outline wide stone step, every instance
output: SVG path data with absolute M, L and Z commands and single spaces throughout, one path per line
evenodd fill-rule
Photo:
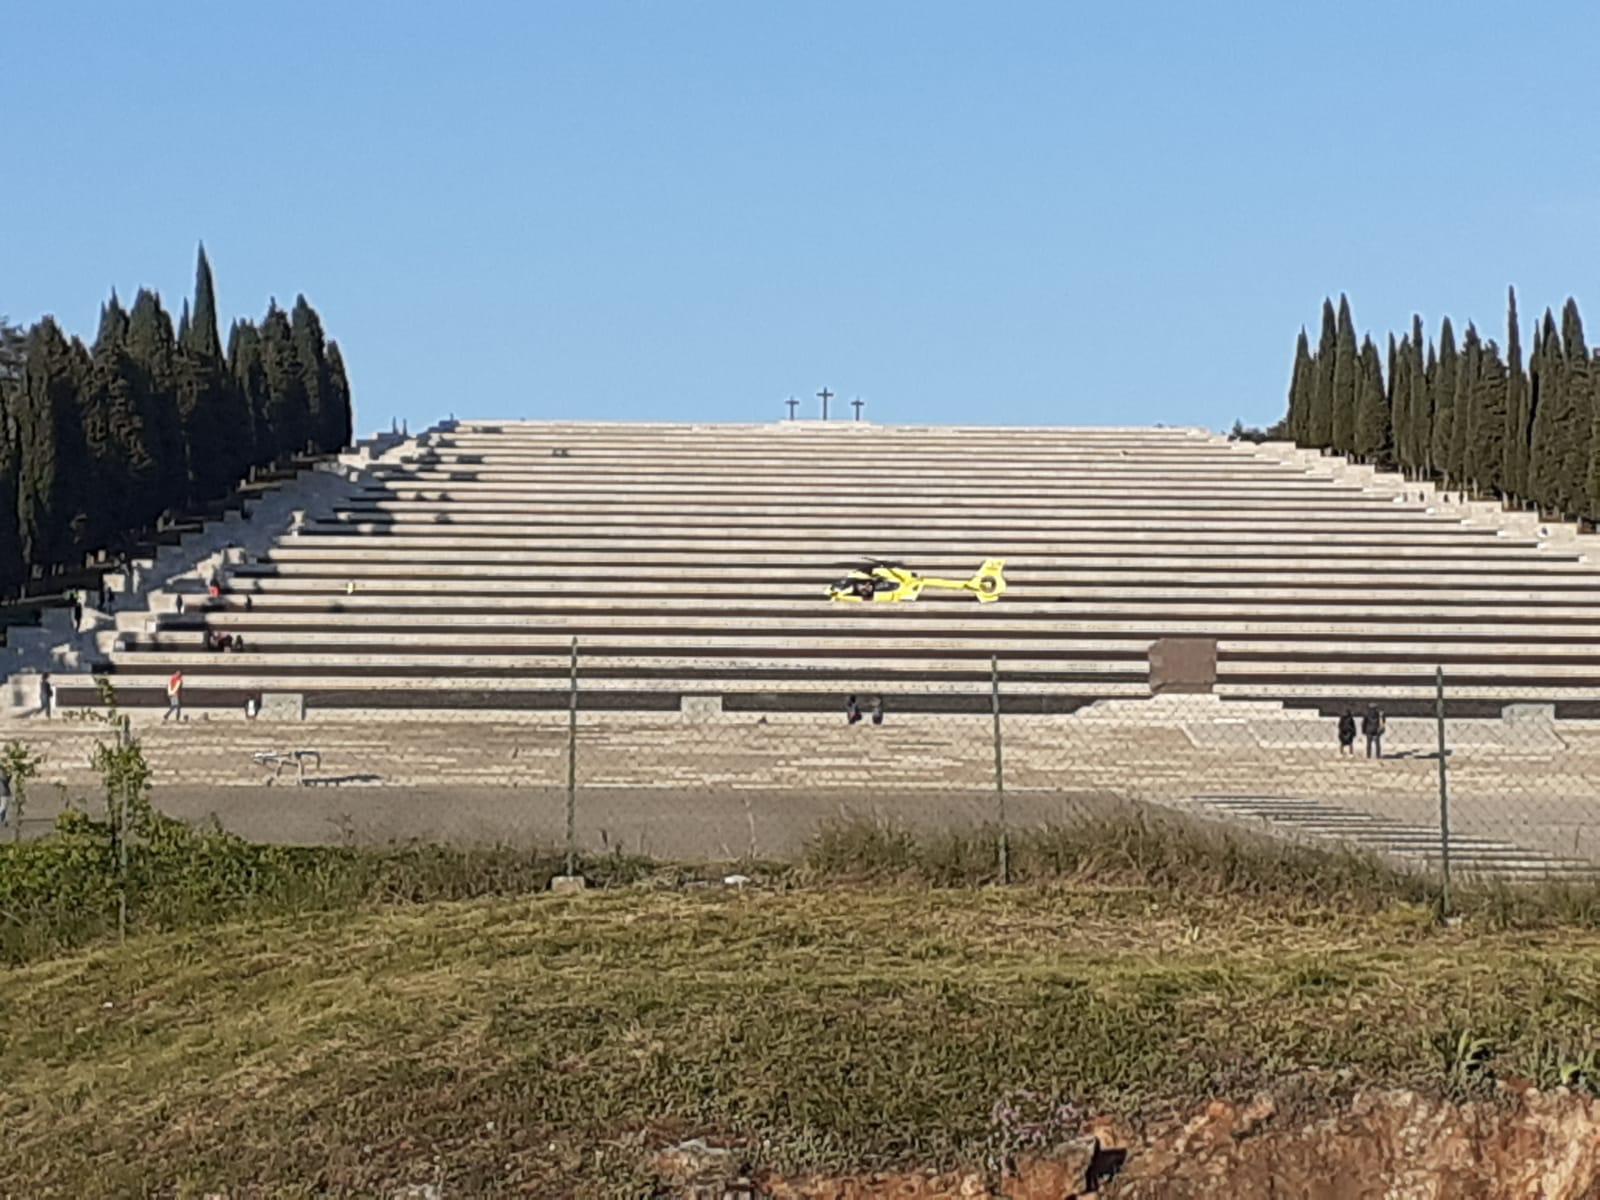
M 1220 815 L 1262 824 L 1286 835 L 1370 849 L 1398 860 L 1434 864 L 1442 860 L 1441 835 L 1438 827 L 1387 820 L 1316 797 L 1196 795 L 1190 803 Z M 1452 866 L 1463 873 L 1482 876 L 1600 878 L 1600 864 L 1560 856 L 1502 839 L 1452 833 L 1449 848 Z

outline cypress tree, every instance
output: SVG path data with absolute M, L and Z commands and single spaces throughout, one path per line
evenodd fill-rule
M 1530 452 L 1530 496 L 1542 507 L 1567 512 L 1562 445 L 1569 435 L 1572 415 L 1564 395 L 1561 365 L 1561 347 L 1552 312 L 1547 309 L 1537 337 L 1534 359 L 1536 364 L 1533 430 Z
M 1589 502 L 1594 420 L 1594 400 L 1592 392 L 1593 369 L 1576 301 L 1570 297 L 1564 305 L 1562 323 L 1563 387 L 1564 397 L 1571 410 L 1572 440 L 1564 445 L 1563 468 L 1570 499 L 1569 512 L 1589 518 L 1597 511 Z
M 273 459 L 275 450 L 274 433 L 270 424 L 269 401 L 262 359 L 259 329 L 250 321 L 235 321 L 230 330 L 227 353 L 229 375 L 248 413 L 251 432 L 252 466 L 265 466 Z
M 335 440 L 329 449 L 340 450 L 353 446 L 353 405 L 351 389 L 338 341 L 330 339 L 327 344 L 327 357 L 331 403 L 331 409 L 336 423 L 331 427 Z
M 44 318 L 30 331 L 17 412 L 17 439 L 20 467 L 17 507 L 24 559 L 35 569 L 67 565 L 82 546 L 90 472 L 81 414 L 79 358 L 51 317 Z
M 1297 341 L 1295 355 L 1292 367 L 1287 409 L 1286 422 L 1290 438 L 1298 445 L 1305 445 L 1309 398 L 1307 392 L 1310 355 L 1306 329 L 1302 326 Z
M 88 368 L 80 377 L 79 417 L 89 466 L 88 494 L 94 501 L 86 507 L 84 528 L 80 532 L 81 539 L 94 547 L 105 547 L 123 527 L 128 507 L 128 466 L 121 453 L 121 448 L 113 434 L 111 411 L 114 389 L 101 385 L 95 355 L 91 355 Z M 122 336 L 125 320 L 114 294 L 111 303 L 102 306 L 97 349 L 102 341 L 113 342 Z
M 28 573 L 23 553 L 17 507 L 18 499 L 18 448 L 16 442 L 14 412 L 18 389 L 14 386 L 20 380 L 22 356 L 18 346 L 16 359 L 17 377 L 0 379 L 0 598 L 15 596 L 19 593 Z
M 1333 379 L 1332 406 L 1332 444 L 1336 453 L 1348 455 L 1354 451 L 1359 356 L 1349 305 L 1346 297 L 1341 294 L 1337 322 L 1337 338 Z
M 1510 496 L 1524 499 L 1527 495 L 1527 454 L 1530 429 L 1530 398 L 1528 382 L 1523 366 L 1515 287 L 1508 289 L 1506 416 L 1502 472 L 1503 489 Z
M 1413 380 L 1413 352 L 1409 334 L 1404 334 L 1399 342 L 1394 361 L 1394 375 L 1389 381 L 1391 421 L 1394 444 L 1394 459 L 1403 476 L 1408 477 L 1412 469 L 1411 442 L 1414 433 L 1411 409 L 1412 396 L 1415 390 Z
M 1451 320 L 1446 316 L 1442 323 L 1439 345 L 1437 371 L 1432 380 L 1433 412 L 1429 458 L 1430 467 L 1434 472 L 1442 474 L 1450 481 L 1448 468 L 1450 441 L 1453 429 L 1453 418 L 1456 394 L 1456 379 L 1458 358 Z
M 100 545 L 109 546 L 121 533 L 153 525 L 162 508 L 160 468 L 146 432 L 140 370 L 127 349 L 130 322 L 114 293 L 104 310 L 93 350 L 87 404 L 96 422 L 104 425 L 103 433 L 89 439 L 89 449 L 95 464 L 96 499 L 107 515 Z
M 1425 363 L 1421 353 L 1424 342 L 1421 317 L 1412 317 L 1411 322 L 1411 473 L 1417 478 L 1426 478 L 1429 458 L 1429 444 L 1434 436 L 1434 396 L 1429 389 L 1429 372 L 1435 369 Z M 1435 347 L 1429 346 L 1427 350 L 1427 362 L 1432 362 Z
M 1505 490 L 1504 462 L 1508 404 L 1506 368 L 1496 343 L 1492 339 L 1483 345 L 1479 356 L 1470 409 L 1470 423 L 1467 433 L 1463 469 L 1464 477 L 1480 492 L 1503 494 Z
M 1403 338 L 1398 345 L 1392 331 L 1388 338 L 1387 372 L 1385 376 L 1386 402 L 1390 425 L 1390 464 L 1404 470 L 1404 462 L 1401 451 L 1402 436 L 1409 423 L 1409 386 L 1402 381 L 1406 370 L 1402 365 L 1403 357 L 1410 351 Z
M 1532 340 L 1528 358 L 1529 418 L 1527 464 L 1524 473 L 1524 497 L 1536 510 L 1542 507 L 1544 502 L 1538 492 L 1539 465 L 1536 460 L 1539 456 L 1536 447 L 1540 426 L 1541 377 L 1543 366 L 1542 326 L 1536 319 L 1532 328 Z
M 290 320 L 273 302 L 261 327 L 261 350 L 268 397 L 268 424 L 274 434 L 275 460 L 304 453 L 311 436 L 308 401 L 305 393 L 303 371 L 297 361 Z
M 1352 450 L 1364 462 L 1383 464 L 1391 460 L 1392 450 L 1390 415 L 1387 404 L 1380 356 L 1369 336 L 1362 343 L 1359 355 L 1356 412 Z
M 1477 376 L 1481 365 L 1481 342 L 1473 323 L 1469 322 L 1462 349 L 1457 361 L 1457 377 L 1456 402 L 1453 407 L 1451 431 L 1447 463 L 1447 475 L 1459 485 L 1467 484 L 1469 480 L 1466 472 L 1468 435 L 1473 423 L 1472 407 L 1476 397 Z
M 1307 444 L 1318 449 L 1328 449 L 1332 442 L 1332 415 L 1333 373 L 1337 341 L 1335 315 L 1331 301 L 1325 298 L 1322 313 L 1322 320 L 1318 351 L 1314 360 L 1313 387 L 1308 413 Z
M 1467 322 L 1467 337 L 1462 339 L 1461 352 L 1456 359 L 1456 403 L 1450 417 L 1450 477 L 1461 486 L 1470 483 L 1467 473 L 1467 433 L 1472 427 L 1472 404 L 1477 396 L 1478 369 L 1482 368 L 1483 342 L 1478 339 L 1478 327 L 1471 322 Z
M 180 325 L 181 373 L 179 392 L 179 419 L 184 430 L 191 498 L 208 500 L 227 494 L 246 472 L 252 457 L 248 406 L 233 385 L 222 353 L 212 272 L 202 244 L 198 252 L 193 316 Z
M 154 292 L 140 290 L 130 312 L 126 348 L 137 369 L 138 405 L 148 447 L 156 465 L 158 513 L 182 507 L 188 490 L 186 450 L 177 407 L 177 350 L 171 321 Z
M 302 294 L 297 297 L 291 316 L 291 331 L 296 359 L 306 400 L 309 437 L 316 450 L 323 451 L 334 448 L 333 438 L 336 423 L 331 410 L 325 338 L 320 319 Z

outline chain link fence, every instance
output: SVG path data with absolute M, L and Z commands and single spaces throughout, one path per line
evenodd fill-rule
M 1290 694 L 1273 702 L 1178 691 L 1095 699 L 1040 680 L 1025 661 L 993 657 L 949 681 L 913 683 L 864 670 L 846 687 L 789 679 L 716 680 L 699 693 L 683 681 L 727 664 L 676 661 L 653 691 L 651 660 L 586 655 L 574 642 L 564 687 L 520 695 L 520 710 L 507 707 L 510 693 L 461 692 L 461 708 L 335 707 L 308 695 L 305 720 L 282 720 L 269 702 L 254 719 L 232 709 L 193 709 L 165 722 L 160 710 L 130 709 L 133 731 L 144 747 L 158 807 L 265 841 L 314 843 L 437 840 L 564 847 L 571 856 L 613 852 L 682 860 L 791 858 L 831 822 L 862 820 L 917 831 L 999 829 L 997 876 L 1008 873 L 1006 831 L 1066 827 L 1140 807 L 1306 844 L 1357 849 L 1438 877 L 1534 880 L 1600 878 L 1600 722 L 1563 694 L 1495 689 L 1436 670 L 1432 682 L 1353 695 L 1348 701 Z M 107 726 L 87 712 L 10 722 L 3 737 L 41 760 L 23 806 L 13 796 L 5 834 L 45 833 L 62 807 L 94 803 L 93 753 Z

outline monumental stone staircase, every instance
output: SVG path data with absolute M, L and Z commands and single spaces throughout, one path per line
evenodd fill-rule
M 1157 636 L 1217 637 L 1219 696 L 1326 710 L 1378 697 L 1393 714 L 1430 712 L 1436 666 L 1446 670 L 1454 712 L 1489 717 L 1511 702 L 1553 705 L 1558 717 L 1600 717 L 1600 578 L 1572 532 L 1289 447 L 1231 442 L 1195 429 L 884 427 L 852 422 L 715 425 L 459 422 L 343 466 L 338 486 L 254 547 L 230 547 L 213 566 L 224 594 L 208 598 L 201 578 L 174 579 L 142 612 L 123 612 L 101 663 L 125 707 L 160 706 L 171 671 L 183 669 L 188 706 L 239 708 L 248 696 L 293 694 L 310 710 L 566 708 L 576 644 L 582 707 L 677 711 L 688 698 L 730 711 L 838 710 L 846 693 L 885 694 L 898 711 L 986 712 L 997 655 L 1006 712 L 1067 713 L 1096 700 L 1149 695 L 1147 649 Z M 830 604 L 824 589 L 864 555 L 896 560 L 928 573 L 965 578 L 986 558 L 1005 558 L 1009 589 L 1000 603 L 981 605 L 962 592 L 929 592 L 912 605 Z M 94 702 L 88 669 L 69 667 L 55 678 L 63 706 Z M 243 651 L 208 651 L 207 634 L 242 636 Z

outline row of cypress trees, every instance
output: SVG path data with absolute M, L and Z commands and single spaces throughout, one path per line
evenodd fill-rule
M 84 562 L 93 552 L 113 549 L 170 516 L 228 495 L 249 473 L 302 453 L 332 452 L 351 443 L 351 394 L 339 346 L 325 337 L 319 316 L 301 295 L 289 314 L 272 302 L 262 322 L 234 321 L 225 346 L 220 339 L 212 270 L 200 248 L 193 309 L 186 300 L 176 326 L 154 292 L 142 289 L 127 310 L 114 294 L 104 306 L 93 345 L 68 337 L 48 315 L 25 332 L 0 324 L 0 594 L 15 595 L 27 580 Z
M 1525 365 L 1515 291 L 1509 290 L 1505 351 L 1469 323 L 1459 345 L 1450 318 L 1443 319 L 1437 341 L 1426 337 L 1420 316 L 1398 341 L 1391 332 L 1383 357 L 1369 336 L 1357 344 L 1348 301 L 1324 302 L 1319 343 L 1314 352 L 1302 328 L 1296 350 L 1284 432 L 1300 446 L 1322 449 L 1471 492 L 1571 518 L 1594 520 L 1600 513 L 1600 365 L 1588 350 L 1577 303 L 1568 298 L 1559 322 L 1548 308 L 1535 329 Z

